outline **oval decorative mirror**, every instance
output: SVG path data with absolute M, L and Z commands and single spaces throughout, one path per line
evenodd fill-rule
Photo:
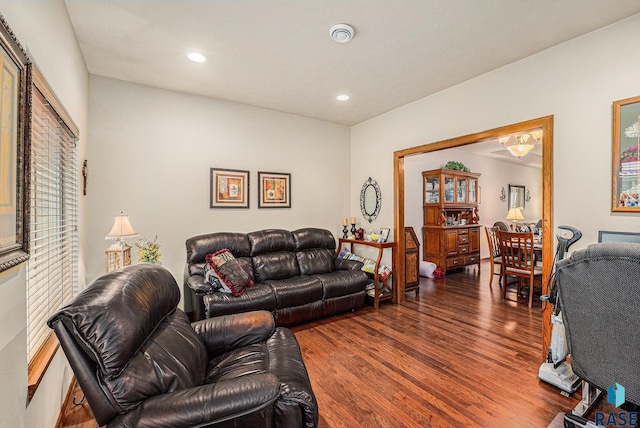
M 361 212 L 365 219 L 370 223 L 378 216 L 381 206 L 381 193 L 380 188 L 375 180 L 370 177 L 364 182 L 361 190 L 360 199 Z

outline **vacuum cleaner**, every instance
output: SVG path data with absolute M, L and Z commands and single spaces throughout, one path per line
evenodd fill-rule
M 566 361 L 568 352 L 563 321 L 555 284 L 555 275 L 556 263 L 563 259 L 570 246 L 582 237 L 582 233 L 576 228 L 569 226 L 559 226 L 560 232 L 556 235 L 557 243 L 556 252 L 554 257 L 552 270 L 548 284 L 549 295 L 542 296 L 541 300 L 549 301 L 553 306 L 553 313 L 551 317 L 552 326 L 551 345 L 548 349 L 547 361 L 541 364 L 538 375 L 539 379 L 560 389 L 563 394 L 568 396 L 576 391 L 582 382 L 572 370 L 570 363 Z

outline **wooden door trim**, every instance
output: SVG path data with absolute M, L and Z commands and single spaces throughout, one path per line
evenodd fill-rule
M 427 153 L 450 148 L 460 147 L 489 139 L 494 139 L 509 134 L 526 132 L 538 128 L 543 129 L 542 146 L 542 162 L 543 201 L 542 205 L 543 239 L 543 294 L 548 294 L 548 280 L 552 268 L 554 251 L 553 228 L 553 143 L 554 115 L 547 116 L 467 135 L 422 145 L 394 152 L 394 240 L 397 244 L 396 258 L 395 262 L 396 288 L 394 295 L 394 302 L 403 302 L 405 297 L 404 287 L 405 263 L 404 257 L 405 245 L 403 237 L 405 212 L 404 206 L 405 202 L 404 157 Z M 543 312 L 542 321 L 542 360 L 546 359 L 551 333 L 551 305 L 545 301 L 542 305 Z

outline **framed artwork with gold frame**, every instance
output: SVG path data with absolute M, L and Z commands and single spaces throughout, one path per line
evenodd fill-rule
M 638 131 L 638 125 L 640 118 L 640 96 L 613 102 L 613 128 L 612 161 L 612 212 L 640 212 L 640 139 Z
M 31 88 L 31 66 L 29 57 L 0 13 L 0 169 L 0 273 L 26 261 L 29 257 L 28 250 L 29 164 L 28 160 L 29 146 L 29 124 L 28 117 Z
M 262 172 L 258 172 L 259 191 L 258 208 L 291 208 L 291 175 L 288 173 Z
M 210 208 L 249 208 L 249 185 L 250 171 L 241 170 L 210 168 Z

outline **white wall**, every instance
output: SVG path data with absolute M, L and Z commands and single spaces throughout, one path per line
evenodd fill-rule
M 26 304 L 26 269 L 25 264 L 0 274 L 0 300 L 3 304 L 3 309 L 0 313 L 0 384 L 0 426 L 13 428 L 30 427 L 51 427 L 55 424 L 62 400 L 66 392 L 71 375 L 65 358 L 60 351 L 53 360 L 32 401 L 27 405 Z M 88 74 L 69 21 L 65 4 L 62 0 L 0 0 L 0 10 L 20 41 L 66 108 L 80 130 L 80 159 L 86 151 L 88 84 Z M 80 219 L 81 257 L 84 252 L 86 234 L 82 221 L 85 217 L 86 206 L 84 201 L 80 202 Z
M 583 238 L 571 249 L 580 248 L 597 241 L 597 230 L 616 230 L 639 231 L 640 217 L 636 214 L 614 214 L 610 212 L 611 189 L 611 107 L 612 101 L 640 95 L 640 81 L 636 72 L 640 67 L 640 55 L 633 54 L 633 46 L 640 37 L 640 14 L 620 22 L 596 31 L 387 113 L 352 128 L 351 193 L 358 192 L 363 179 L 370 175 L 374 176 L 389 195 L 393 186 L 393 152 L 399 150 L 477 132 L 548 115 L 554 115 L 554 213 L 555 225 L 567 224 L 577 226 L 583 233 Z M 393 217 L 393 205 L 383 204 L 379 222 L 391 225 Z M 481 183 L 484 201 L 488 194 Z M 354 211 L 357 203 L 353 198 L 350 205 Z
M 348 127 L 225 101 L 163 90 L 92 75 L 90 81 L 90 147 L 88 155 L 91 173 L 88 186 L 90 230 L 88 254 L 88 278 L 92 280 L 104 273 L 104 250 L 110 243 L 104 239 L 113 222 L 113 216 L 122 211 L 129 215 L 133 227 L 143 236 L 151 239 L 157 234 L 164 263 L 181 285 L 186 258 L 185 240 L 196 235 L 221 231 L 247 232 L 267 228 L 282 228 L 292 230 L 303 227 L 323 227 L 341 236 L 341 219 L 349 216 L 349 145 L 350 131 Z M 210 167 L 250 170 L 250 209 L 209 209 L 209 181 Z M 292 209 L 257 209 L 257 171 L 291 173 Z M 190 300 L 186 300 L 185 309 L 190 310 Z

